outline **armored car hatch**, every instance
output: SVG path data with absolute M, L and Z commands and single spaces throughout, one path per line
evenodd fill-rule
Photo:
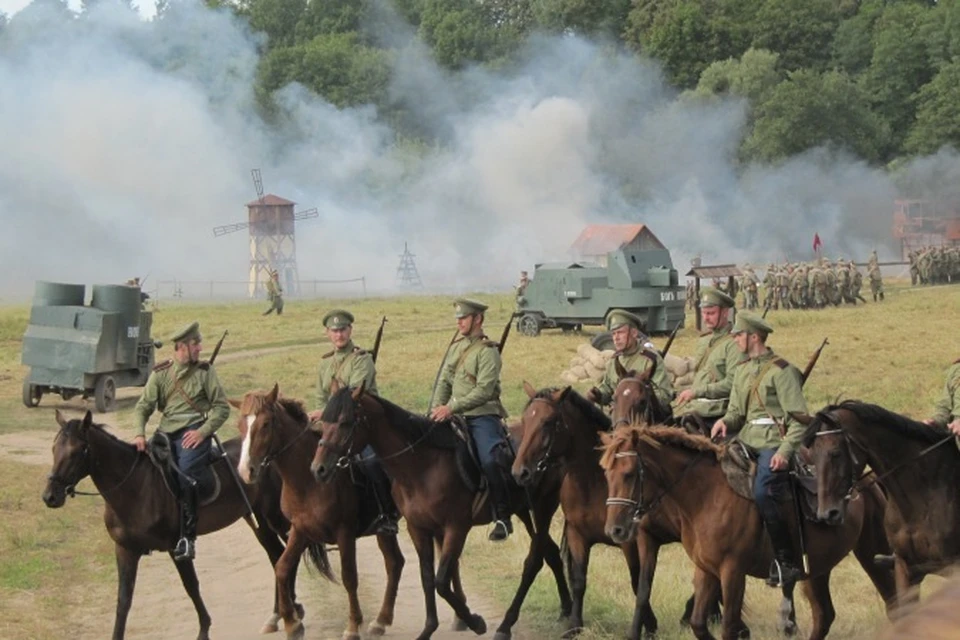
M 626 309 L 645 319 L 647 333 L 669 333 L 684 317 L 686 292 L 673 265 L 669 252 L 645 225 L 594 225 L 585 229 L 572 248 L 580 259 L 568 262 L 545 263 L 536 265 L 533 277 L 517 297 L 518 314 L 517 329 L 526 336 L 537 336 L 543 328 L 575 329 L 582 325 L 602 325 L 609 310 L 616 308 Z

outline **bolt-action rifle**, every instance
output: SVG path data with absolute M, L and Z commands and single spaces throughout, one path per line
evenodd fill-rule
M 673 343 L 680 328 L 681 328 L 685 319 L 681 318 L 676 325 L 669 336 L 668 339 L 660 353 L 661 357 L 665 357 L 669 351 Z
M 376 363 L 380 348 L 382 340 L 385 324 L 387 321 L 387 317 L 383 315 L 380 325 L 376 334 L 373 348 L 372 353 L 372 359 L 374 363 Z

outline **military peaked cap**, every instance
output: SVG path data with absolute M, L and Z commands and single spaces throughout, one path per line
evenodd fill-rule
M 705 287 L 701 290 L 700 299 L 700 307 L 718 307 L 731 308 L 735 306 L 735 300 L 724 292 L 713 287 Z
M 627 325 L 631 326 L 642 332 L 644 331 L 645 325 L 644 321 L 636 315 L 625 310 L 619 309 L 613 309 L 608 314 L 606 318 L 606 325 L 609 330 L 615 330 L 622 326 Z
M 745 311 L 740 311 L 737 315 L 732 332 L 734 334 L 743 332 L 766 335 L 773 333 L 773 329 L 763 318 L 756 314 Z
M 478 301 L 466 298 L 459 298 L 454 301 L 455 317 L 458 319 L 471 315 L 485 312 L 488 308 L 488 306 Z
M 336 309 L 328 312 L 324 317 L 322 321 L 323 325 L 329 329 L 342 329 L 352 325 L 354 321 L 354 316 L 348 311 L 340 309 Z
M 171 341 L 175 344 L 179 342 L 185 342 L 192 340 L 201 341 L 201 335 L 199 329 L 199 322 L 196 321 L 184 327 L 172 336 Z

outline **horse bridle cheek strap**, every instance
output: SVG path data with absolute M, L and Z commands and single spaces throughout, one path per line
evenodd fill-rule
M 131 468 L 120 482 L 113 487 L 104 491 L 96 492 L 89 492 L 77 490 L 76 485 L 82 478 L 76 480 L 71 482 L 63 478 L 57 474 L 48 474 L 48 480 L 64 485 L 65 494 L 73 498 L 77 495 L 90 496 L 99 496 L 108 494 L 120 488 L 131 477 L 139 462 L 142 456 L 137 455 Z M 81 451 L 81 455 L 84 461 L 89 461 L 89 443 L 86 439 L 80 438 L 84 445 Z
M 553 453 L 553 447 L 556 440 L 555 433 L 550 434 L 548 444 L 542 456 L 535 466 L 537 472 L 541 473 L 549 467 Z M 554 424 L 568 432 L 570 431 L 566 423 L 561 410 L 555 404 L 544 398 L 535 398 L 534 401 L 539 401 L 548 405 L 557 412 L 557 418 L 548 422 L 543 423 L 543 427 Z M 552 429 L 556 431 L 559 429 Z
M 637 495 L 637 499 L 619 498 L 608 498 L 606 502 L 607 506 L 634 506 L 635 510 L 632 517 L 635 522 L 640 520 L 645 515 L 650 513 L 659 507 L 665 497 L 684 480 L 687 474 L 703 457 L 702 452 L 698 452 L 686 465 L 675 482 L 665 488 L 650 502 L 649 506 L 644 505 L 642 499 L 642 484 L 644 476 L 644 466 L 638 461 L 638 475 L 632 493 Z M 639 457 L 638 451 L 627 451 L 614 454 L 614 458 L 631 457 Z

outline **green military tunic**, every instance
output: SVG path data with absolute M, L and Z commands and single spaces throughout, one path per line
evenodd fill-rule
M 358 387 L 363 383 L 366 392 L 377 395 L 375 364 L 371 354 L 354 345 L 351 339 L 343 348 L 331 351 L 323 356 L 320 362 L 318 375 L 317 398 L 317 409 L 321 411 L 325 408 L 330 397 L 333 380 L 336 379 L 340 387 Z
M 497 343 L 488 340 L 484 335 L 457 339 L 444 361 L 433 407 L 447 405 L 453 413 L 466 416 L 495 415 L 506 418 L 507 414 L 500 400 L 501 389 L 500 378 L 502 363 Z
M 958 389 L 960 389 L 960 359 L 951 366 L 948 371 L 942 395 L 935 405 L 935 412 L 933 418 L 934 422 L 941 426 L 946 426 L 954 420 L 960 419 L 960 398 L 958 398 Z
M 794 416 L 807 414 L 807 408 L 802 392 L 801 375 L 798 369 L 775 355 L 772 350 L 768 349 L 763 355 L 743 361 L 736 366 L 728 409 L 722 419 L 731 434 L 739 432 L 740 441 L 756 450 L 776 448 L 779 454 L 789 461 L 800 446 L 805 426 Z M 782 438 L 777 423 L 783 423 L 786 432 Z
M 643 373 L 656 363 L 656 368 L 651 381 L 658 400 L 664 408 L 668 407 L 673 398 L 674 392 L 663 360 L 659 353 L 651 349 L 644 348 L 638 344 L 632 349 L 619 353 L 608 362 L 603 379 L 597 388 L 600 392 L 600 404 L 608 404 L 611 400 L 619 380 L 616 368 L 617 359 L 626 371 L 635 371 L 638 375 Z
M 145 435 L 146 423 L 157 408 L 163 413 L 158 430 L 166 433 L 172 433 L 190 425 L 205 422 L 197 431 L 206 438 L 217 431 L 230 415 L 230 408 L 214 368 L 206 363 L 199 364 L 168 362 L 157 366 L 149 377 L 142 394 L 134 409 L 135 426 L 139 435 Z
M 746 358 L 741 352 L 730 334 L 731 326 L 727 324 L 699 338 L 694 355 L 695 364 L 695 375 L 691 389 L 695 396 L 693 400 L 681 408 L 704 417 L 719 417 L 725 413 L 733 383 L 735 367 Z

